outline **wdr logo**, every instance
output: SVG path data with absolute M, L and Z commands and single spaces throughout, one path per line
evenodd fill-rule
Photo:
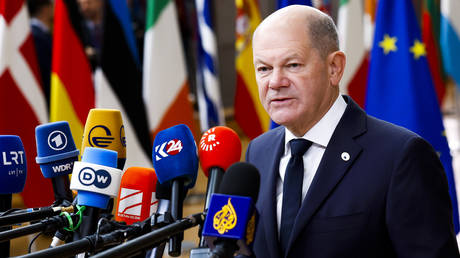
M 177 139 L 174 139 L 157 146 L 155 148 L 156 155 L 155 156 L 157 161 L 167 157 L 171 155 L 174 155 L 179 154 L 183 147 L 181 141 Z
M 109 137 L 107 136 L 112 136 L 111 132 L 106 126 L 102 125 L 98 125 L 93 127 L 90 131 L 88 135 L 88 140 L 91 147 L 98 147 L 102 148 L 107 147 L 112 143 L 115 138 L 113 137 Z
M 67 144 L 67 136 L 61 131 L 57 130 L 52 132 L 48 135 L 48 144 L 50 148 L 57 151 L 65 148 Z
M 94 184 L 97 188 L 107 188 L 110 184 L 112 180 L 110 174 L 106 171 L 102 169 L 96 170 L 96 172 L 93 168 L 89 167 L 84 167 L 84 168 L 80 170 L 78 178 L 79 178 L 80 183 L 86 186 L 89 186 Z

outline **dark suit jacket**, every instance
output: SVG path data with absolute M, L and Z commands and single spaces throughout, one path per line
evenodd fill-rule
M 327 258 L 332 257 L 361 257 L 365 258 L 380 257 L 437 257 L 441 258 L 460 257 L 452 222 L 452 208 L 448 191 L 447 181 L 442 165 L 432 147 L 419 136 L 405 129 L 369 116 L 349 97 L 343 96 L 348 104 L 345 112 L 332 136 L 310 187 L 297 216 L 288 246 L 287 257 Z M 261 176 L 261 184 L 256 208 L 260 215 L 252 248 L 257 257 L 281 257 L 277 231 L 275 195 L 276 182 L 279 176 L 279 162 L 284 149 L 284 127 L 279 127 L 259 136 L 250 143 L 246 155 L 247 161 L 257 167 Z M 350 159 L 346 161 L 340 156 L 345 152 L 349 153 Z
M 33 37 L 40 72 L 42 83 L 43 88 L 47 102 L 47 107 L 49 107 L 50 91 L 51 66 L 52 46 L 52 37 L 50 33 L 37 26 L 33 24 L 31 26 L 31 30 Z

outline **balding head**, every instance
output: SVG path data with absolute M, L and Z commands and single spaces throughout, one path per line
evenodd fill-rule
M 339 50 L 339 44 L 337 32 L 337 29 L 331 17 L 315 8 L 303 5 L 291 5 L 276 11 L 263 20 L 254 33 L 254 40 L 256 40 L 259 33 L 270 33 L 270 30 L 281 27 L 285 27 L 285 29 L 295 29 L 300 33 L 304 32 L 307 33 L 308 42 L 306 42 L 309 46 L 316 49 L 323 58 L 327 57 L 332 52 Z

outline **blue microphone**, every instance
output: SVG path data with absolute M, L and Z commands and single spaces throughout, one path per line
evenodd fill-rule
M 40 165 L 40 168 L 44 177 L 52 180 L 53 189 L 56 201 L 55 204 L 68 206 L 72 202 L 73 198 L 72 193 L 69 187 L 70 183 L 68 174 L 72 173 L 74 162 L 78 160 L 79 152 L 74 142 L 69 125 L 67 121 L 60 121 L 58 122 L 48 123 L 37 126 L 35 130 L 36 134 L 37 155 L 36 159 L 36 163 Z
M 6 211 L 11 209 L 12 194 L 22 192 L 26 182 L 27 170 L 26 158 L 23 144 L 19 136 L 11 135 L 0 135 L 0 212 Z M 0 257 L 9 257 L 10 242 L 8 241 L 0 244 Z M 0 229 L 2 231 L 10 229 L 10 227 L 5 227 Z
M 258 170 L 253 165 L 243 162 L 238 162 L 229 167 L 227 171 L 224 175 L 219 189 L 219 193 L 212 195 L 202 234 L 205 238 L 211 250 L 211 257 L 233 257 L 235 252 L 248 256 L 250 256 L 251 252 L 248 246 L 253 240 L 257 216 L 254 205 L 257 200 L 260 182 L 260 178 Z
M 158 181 L 162 184 L 172 184 L 172 188 L 170 207 L 171 215 L 174 220 L 182 219 L 182 205 L 183 201 L 181 197 L 185 195 L 184 191 L 189 188 L 193 187 L 196 181 L 198 169 L 198 164 L 197 147 L 190 129 L 185 124 L 180 124 L 158 132 L 154 141 L 154 148 L 152 153 L 153 165 L 156 172 Z M 169 244 L 169 250 L 168 252 L 170 256 L 179 256 L 181 251 L 181 242 L 183 239 L 183 233 L 170 237 Z
M 78 205 L 82 205 L 87 207 L 84 213 L 82 223 L 79 230 L 79 234 L 74 235 L 74 240 L 78 240 L 82 237 L 95 233 L 98 219 L 101 209 L 106 209 L 109 203 L 110 197 L 117 197 L 123 172 L 117 168 L 117 152 L 110 150 L 98 148 L 86 147 L 81 163 L 75 161 L 71 180 L 70 189 L 77 190 L 77 201 Z

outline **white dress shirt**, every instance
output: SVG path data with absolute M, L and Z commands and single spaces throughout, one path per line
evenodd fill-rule
M 320 121 L 313 126 L 302 138 L 303 138 L 312 142 L 311 146 L 303 156 L 304 172 L 302 190 L 302 199 L 303 201 L 314 177 L 324 153 L 333 133 L 345 111 L 347 104 L 341 95 L 339 96 L 326 114 L 322 117 Z M 277 220 L 278 236 L 280 231 L 283 193 L 283 183 L 287 165 L 291 157 L 291 153 L 289 141 L 293 139 L 298 138 L 291 132 L 287 129 L 285 129 L 285 150 L 283 155 L 280 160 L 279 169 L 279 175 L 276 187 L 276 204 Z

